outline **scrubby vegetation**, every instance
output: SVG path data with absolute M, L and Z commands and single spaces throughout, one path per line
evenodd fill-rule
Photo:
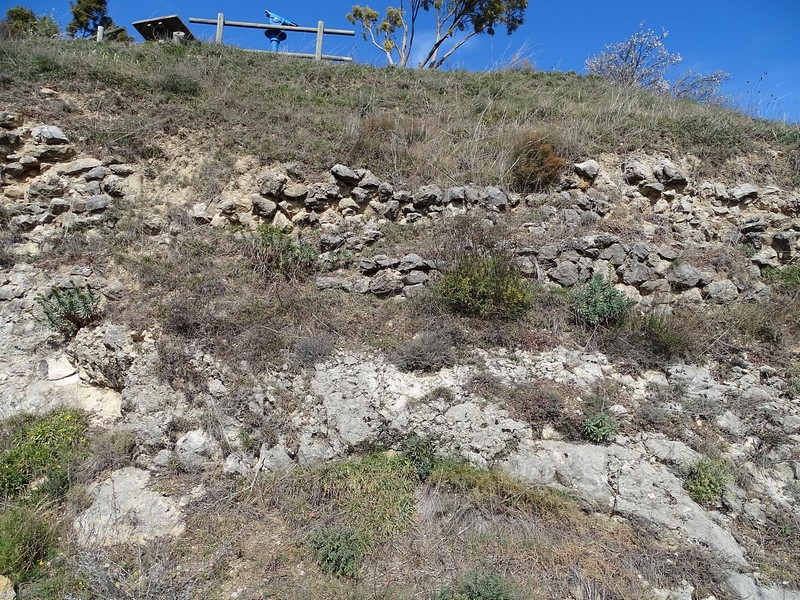
M 377 170 L 381 177 L 402 179 L 411 184 L 443 181 L 510 184 L 515 176 L 515 164 L 526 170 L 526 164 L 557 166 L 559 160 L 573 160 L 613 148 L 619 151 L 650 148 L 700 156 L 706 169 L 716 168 L 722 159 L 757 151 L 763 141 L 785 151 L 769 160 L 773 170 L 789 182 L 798 178 L 797 146 L 800 134 L 795 126 L 747 117 L 739 113 L 637 90 L 620 90 L 600 78 L 572 74 L 514 70 L 478 73 L 380 69 L 363 65 L 334 65 L 292 60 L 276 55 L 248 53 L 234 48 L 208 45 L 175 46 L 154 44 L 108 45 L 52 40 L 0 40 L 1 103 L 12 107 L 18 97 L 36 98 L 35 113 L 48 114 L 94 146 L 130 159 L 168 160 L 168 140 L 209 140 L 208 157 L 222 151 L 266 157 L 271 161 L 301 161 L 320 172 L 342 159 Z M 67 109 L 57 98 L 40 97 L 35 91 L 48 84 L 68 93 L 92 87 L 95 105 L 104 107 L 108 118 L 96 119 L 92 110 Z M 544 160 L 520 161 L 518 131 L 542 132 L 538 137 L 554 151 L 554 157 L 541 145 Z M 280 82 L 252 74 L 281 71 Z M 522 175 L 522 179 L 547 183 L 548 177 Z M 342 157 L 342 148 L 350 148 L 350 156 Z M 275 143 L 290 138 L 293 144 Z

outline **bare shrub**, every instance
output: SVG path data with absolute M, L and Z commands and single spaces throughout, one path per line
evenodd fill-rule
M 414 338 L 398 347 L 394 352 L 393 361 L 403 371 L 419 371 L 426 372 L 435 371 L 455 364 L 456 358 L 453 346 L 454 340 L 451 332 L 440 330 L 433 330 L 420 332 Z
M 554 146 L 553 135 L 542 131 L 530 131 L 518 136 L 514 146 L 513 163 L 510 170 L 511 180 L 515 189 L 520 192 L 536 192 L 548 189 L 559 182 L 562 172 L 567 163 L 565 159 L 559 156 Z
M 317 363 L 322 361 L 332 354 L 334 347 L 328 338 L 318 335 L 313 335 L 301 338 L 295 343 L 293 353 L 296 360 L 302 365 L 308 367 L 312 367 Z

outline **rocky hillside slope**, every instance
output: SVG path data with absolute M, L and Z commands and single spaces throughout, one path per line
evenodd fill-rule
M 41 532 L 0 552 L 0 565 L 23 598 L 800 598 L 800 266 L 800 193 L 782 166 L 794 148 L 757 140 L 754 154 L 730 156 L 723 162 L 651 147 L 607 149 L 557 162 L 552 183 L 532 193 L 507 180 L 465 180 L 391 172 L 385 162 L 350 164 L 276 160 L 276 155 L 240 153 L 217 162 L 228 167 L 211 175 L 181 130 L 160 140 L 166 154 L 147 158 L 80 136 L 93 97 L 73 89 L 59 91 L 47 69 L 35 82 L 40 102 L 28 109 L 9 92 L 24 80 L 5 81 L 0 114 L 0 265 L 1 530 Z M 516 157 L 546 165 L 552 149 Z

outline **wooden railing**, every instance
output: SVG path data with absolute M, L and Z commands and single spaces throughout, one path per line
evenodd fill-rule
M 209 25 L 216 25 L 216 44 L 223 44 L 223 27 L 234 27 L 267 30 L 276 30 L 288 32 L 311 33 L 316 33 L 316 50 L 315 54 L 301 53 L 284 53 L 290 56 L 320 60 L 326 60 L 348 62 L 352 61 L 352 57 L 329 55 L 323 54 L 323 35 L 330 35 L 355 36 L 355 30 L 325 29 L 323 21 L 319 21 L 317 28 L 311 27 L 290 26 L 233 21 L 226 21 L 223 13 L 219 13 L 216 20 L 212 19 L 190 18 L 190 23 Z

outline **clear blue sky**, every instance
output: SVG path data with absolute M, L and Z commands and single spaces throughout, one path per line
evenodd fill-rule
M 684 57 L 682 68 L 705 72 L 721 69 L 732 75 L 724 90 L 740 107 L 760 116 L 800 121 L 800 0 L 576 0 L 558 2 L 531 0 L 524 25 L 510 37 L 500 30 L 494 37 L 482 36 L 474 39 L 453 56 L 452 67 L 480 70 L 502 66 L 521 50 L 540 70 L 582 71 L 587 58 L 602 51 L 606 44 L 623 40 L 635 32 L 640 22 L 657 31 L 668 29 L 667 49 Z M 214 18 L 221 10 L 229 20 L 263 21 L 265 7 L 303 25 L 313 26 L 322 19 L 329 28 L 352 28 L 344 18 L 353 3 L 324 0 L 267 0 L 266 4 L 240 1 L 180 0 L 109 0 L 109 12 L 116 22 L 128 26 L 135 20 L 177 13 L 187 22 L 189 17 Z M 324 49 L 326 53 L 352 55 L 355 60 L 382 65 L 386 60 L 362 39 L 360 33 L 354 38 L 328 37 Z M 2 0 L 3 10 L 19 4 L 29 7 L 39 13 L 49 13 L 65 24 L 70 17 L 68 0 Z M 226 28 L 224 41 L 246 47 L 266 48 L 266 41 L 260 32 Z M 284 47 L 290 51 L 313 52 L 313 35 L 291 34 Z M 211 26 L 191 25 L 197 37 L 212 37 L 215 29 Z M 392 3 L 380 0 L 369 4 L 378 10 Z

